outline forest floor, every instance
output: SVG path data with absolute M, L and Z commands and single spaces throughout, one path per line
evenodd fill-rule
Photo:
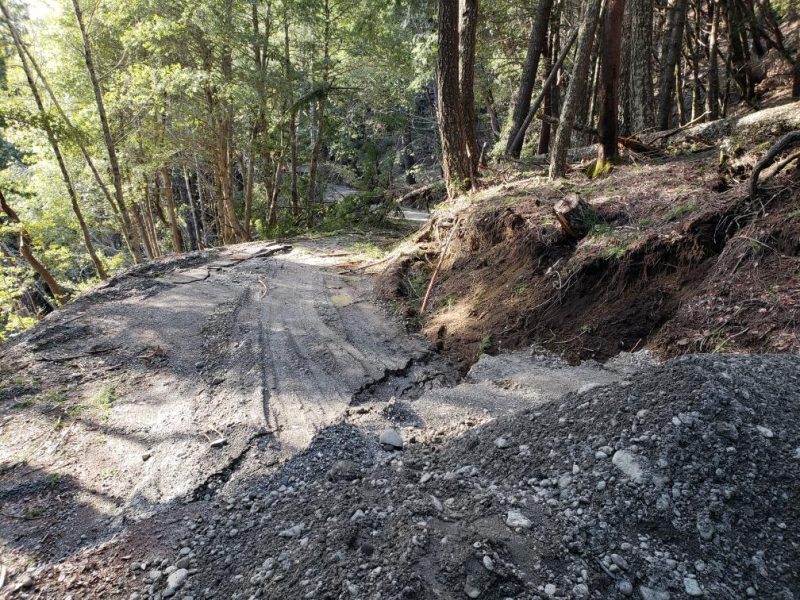
M 489 172 L 484 190 L 438 207 L 431 222 L 395 253 L 396 258 L 380 276 L 378 291 L 406 320 L 411 330 L 420 330 L 435 344 L 468 366 L 482 353 L 525 348 L 534 343 L 573 362 L 589 358 L 604 360 L 620 352 L 648 349 L 663 358 L 694 352 L 781 352 L 800 351 L 800 179 L 787 171 L 765 182 L 757 198 L 748 197 L 748 176 L 756 162 L 783 133 L 800 129 L 800 103 L 794 102 L 680 131 L 653 146 L 658 150 L 650 156 L 627 152 L 610 176 L 592 179 L 584 172 L 589 160 L 575 163 L 569 178 L 554 184 L 536 167 L 524 176 Z M 587 237 L 577 241 L 566 235 L 554 216 L 553 205 L 567 194 L 577 194 L 591 205 L 597 217 Z M 439 268 L 423 316 L 419 311 L 431 276 Z M 451 233 L 444 259 L 437 263 Z
M 0 598 L 248 599 L 253 598 L 415 598 L 560 599 L 799 598 L 800 587 L 800 359 L 797 355 L 799 229 L 794 181 L 781 176 L 769 184 L 780 189 L 751 205 L 736 174 L 753 155 L 746 147 L 721 171 L 702 131 L 676 136 L 684 151 L 616 169 L 610 178 L 587 182 L 574 173 L 564 188 L 547 187 L 536 175 L 506 182 L 436 211 L 430 223 L 386 253 L 398 239 L 349 235 L 249 244 L 167 258 L 131 269 L 71 302 L 4 346 L 0 364 Z M 562 239 L 549 215 L 554 198 L 576 191 L 590 200 L 602 218 L 592 236 L 577 244 Z M 432 292 L 431 312 L 419 315 L 426 286 L 450 230 L 461 221 Z M 774 139 L 774 123 L 800 118 L 800 113 L 778 107 L 769 127 Z M 722 353 L 726 349 L 785 352 L 747 356 Z M 374 284 L 390 305 L 376 304 Z M 750 131 L 747 144 L 762 144 Z

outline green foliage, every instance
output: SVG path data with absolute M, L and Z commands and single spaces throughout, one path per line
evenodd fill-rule
M 371 193 L 358 193 L 344 198 L 334 204 L 328 206 L 323 211 L 319 227 L 320 231 L 331 232 L 345 230 L 361 230 L 375 228 L 395 228 L 390 218 L 398 215 L 399 208 L 393 201 L 384 201 L 382 195 Z
M 669 222 L 693 213 L 699 210 L 700 206 L 696 201 L 687 201 L 673 207 L 665 214 L 664 219 L 665 222 Z
M 111 385 L 104 385 L 96 391 L 89 401 L 91 405 L 105 412 L 110 410 L 117 399 L 116 388 Z

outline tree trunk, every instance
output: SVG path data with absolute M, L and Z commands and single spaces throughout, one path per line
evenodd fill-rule
M 624 132 L 629 134 L 647 129 L 654 125 L 654 94 L 651 58 L 653 45 L 653 0 L 628 0 L 625 16 L 622 67 L 622 86 L 620 90 L 622 101 Z
M 74 11 L 81 35 L 84 57 L 87 70 L 92 86 L 95 98 L 110 166 L 117 204 L 120 209 L 125 228 L 129 230 L 132 235 L 131 251 L 135 262 L 141 262 L 142 254 L 138 232 L 132 225 L 127 207 L 124 198 L 121 172 L 116 151 L 115 143 L 111 134 L 105 107 L 102 89 L 97 76 L 90 44 L 84 23 L 83 15 L 80 7 L 79 0 L 72 0 Z
M 6 215 L 10 223 L 19 225 L 19 251 L 31 267 L 41 278 L 44 281 L 59 304 L 63 304 L 68 298 L 66 292 L 57 282 L 46 267 L 36 258 L 32 251 L 30 237 L 14 210 L 8 204 L 2 190 L 0 190 L 0 208 Z
M 588 0 L 577 36 L 577 49 L 569 85 L 561 112 L 559 123 L 553 142 L 550 157 L 549 175 L 551 180 L 564 175 L 566 164 L 566 158 L 578 109 L 585 95 L 586 82 L 593 45 L 593 40 L 601 5 L 601 0 Z
M 105 280 L 108 276 L 102 263 L 94 248 L 89 230 L 82 213 L 79 203 L 77 194 L 57 140 L 49 121 L 47 112 L 26 56 L 21 39 L 11 20 L 11 16 L 4 3 L 0 1 L 0 10 L 5 18 L 24 72 L 30 90 L 35 102 L 38 111 L 42 118 L 42 126 L 54 155 L 67 190 L 73 212 L 77 220 L 82 234 L 84 245 L 93 263 L 99 278 Z
M 474 75 L 478 10 L 478 0 L 460 0 L 461 16 L 459 27 L 459 89 L 461 108 L 461 113 L 464 125 L 465 146 L 471 162 L 471 179 L 476 180 L 479 154 L 475 131 L 476 118 L 475 113 L 474 82 Z M 553 0 L 542 0 L 547 3 Z
M 625 7 L 625 0 L 609 0 L 606 12 L 601 51 L 601 78 L 599 96 L 599 110 L 598 129 L 600 141 L 600 145 L 597 164 L 606 163 L 616 160 L 617 156 L 618 120 L 618 93 L 620 77 L 620 65 L 623 19 Z
M 53 105 L 67 127 L 73 134 L 72 140 L 78 147 L 97 184 L 110 206 L 118 222 L 127 246 L 133 256 L 132 243 L 133 234 L 127 227 L 121 210 L 100 174 L 82 139 L 81 133 L 64 111 L 34 57 L 26 45 L 21 40 L 23 49 L 29 61 Z
M 190 183 L 190 180 L 187 168 L 184 165 L 183 170 L 183 179 L 191 213 L 191 217 L 195 240 L 197 249 L 201 249 L 203 246 L 200 234 L 200 229 L 198 225 L 196 209 Z
M 309 217 L 312 204 L 316 200 L 317 190 L 317 171 L 322 148 L 324 129 L 325 107 L 327 99 L 329 77 L 331 32 L 330 34 L 331 16 L 329 0 L 323 0 L 324 25 L 323 38 L 323 65 L 321 94 L 318 104 L 316 137 L 312 152 L 309 168 L 308 201 Z
M 297 112 L 294 106 L 293 70 L 291 61 L 290 46 L 288 3 L 284 5 L 284 58 L 285 78 L 288 84 L 288 101 L 290 113 L 289 122 L 290 172 L 290 198 L 293 216 L 296 218 L 300 215 L 300 207 L 297 180 L 298 157 L 297 146 Z
M 669 129 L 674 104 L 676 69 L 680 59 L 687 9 L 688 0 L 671 0 L 669 13 L 665 27 L 664 42 L 662 46 L 660 82 L 656 121 L 657 127 L 661 130 Z
M 173 247 L 173 251 L 177 254 L 183 253 L 183 242 L 180 228 L 177 221 L 172 184 L 172 177 L 170 169 L 166 166 L 161 169 L 160 173 L 162 184 L 163 196 L 166 202 Z
M 473 167 L 467 144 L 464 120 L 461 113 L 462 105 L 460 90 L 459 21 L 458 1 L 453 0 L 439 0 L 439 17 L 437 71 L 437 114 L 442 150 L 442 167 L 449 197 L 453 197 L 472 187 Z
M 744 20 L 736 0 L 727 0 L 726 10 L 725 14 L 728 28 L 730 52 L 733 68 L 733 76 L 742 93 L 743 98 L 747 101 L 753 100 L 755 83 L 750 76 L 748 65 L 750 56 Z
M 719 86 L 719 74 L 717 58 L 718 50 L 718 41 L 720 6 L 720 0 L 710 0 L 710 13 L 711 27 L 708 42 L 708 78 L 707 91 L 705 101 L 705 108 L 709 115 L 709 120 L 715 120 L 719 118 L 720 91 Z
M 506 148 L 506 154 L 514 158 L 519 158 L 523 144 L 517 142 L 517 138 L 523 140 L 526 127 L 524 124 L 525 118 L 529 111 L 534 87 L 537 77 L 539 61 L 545 46 L 548 27 L 553 0 L 539 0 L 536 13 L 531 31 L 521 78 L 511 119 Z M 522 129 L 523 135 L 521 139 L 517 134 Z

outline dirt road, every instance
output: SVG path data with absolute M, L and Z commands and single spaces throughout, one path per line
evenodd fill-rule
M 558 396 L 567 391 L 619 379 L 624 371 L 591 366 L 573 370 L 545 361 L 536 366 L 526 357 L 481 360 L 464 383 L 456 388 L 457 369 L 372 302 L 371 278 L 364 274 L 365 259 L 348 248 L 353 239 L 339 238 L 283 244 L 251 244 L 154 263 L 137 269 L 72 302 L 6 348 L 2 358 L 3 381 L 0 390 L 0 543 L 3 564 L 19 587 L 24 569 L 83 558 L 110 545 L 124 555 L 128 547 L 168 542 L 171 530 L 188 515 L 224 498 L 236 498 L 257 483 L 277 478 L 292 486 L 323 453 L 328 466 L 350 439 L 350 433 L 337 438 L 337 427 L 356 428 L 368 445 L 358 451 L 374 457 L 382 452 L 376 437 L 386 427 L 397 427 L 410 440 L 458 432 L 499 415 Z

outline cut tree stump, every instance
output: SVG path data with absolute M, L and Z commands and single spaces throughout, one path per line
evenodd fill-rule
M 599 218 L 590 205 L 576 194 L 570 194 L 563 199 L 557 202 L 554 206 L 554 212 L 563 230 L 571 237 L 578 240 L 584 238 L 591 230 L 594 224 L 598 222 Z

